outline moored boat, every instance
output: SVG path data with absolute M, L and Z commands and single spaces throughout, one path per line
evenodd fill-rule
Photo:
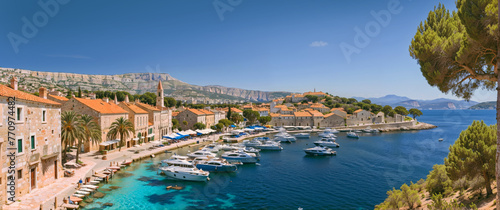
M 304 149 L 304 150 L 307 155 L 316 155 L 321 156 L 332 155 L 336 155 L 336 151 L 333 151 L 332 149 L 324 147 L 317 146 L 315 147 Z
M 329 138 L 323 138 L 319 140 L 314 142 L 314 144 L 318 146 L 331 147 L 339 147 L 339 144 L 335 141 L 334 137 L 333 139 Z
M 358 139 L 359 137 L 359 135 L 351 131 L 352 132 L 348 132 L 347 135 L 348 138 L 354 138 Z
M 251 153 L 247 153 L 242 151 L 236 151 L 234 152 L 227 152 L 221 155 L 221 157 L 225 159 L 229 162 L 237 161 L 245 164 L 254 163 L 258 162 L 258 158 L 255 154 Z
M 297 133 L 299 134 L 295 134 L 296 139 L 297 138 L 301 138 L 305 139 L 310 138 L 310 134 L 308 133 Z
M 280 151 L 284 148 L 282 148 L 280 143 L 278 142 L 268 141 L 263 144 L 257 147 L 258 148 L 262 150 L 275 151 Z
M 197 161 L 195 164 L 196 168 L 206 171 L 213 172 L 233 172 L 237 170 L 237 166 L 226 161 L 222 159 L 210 159 L 212 160 L 207 160 Z

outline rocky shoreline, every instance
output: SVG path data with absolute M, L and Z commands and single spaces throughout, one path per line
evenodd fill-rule
M 384 128 L 380 128 L 379 131 L 382 132 L 387 132 L 400 131 L 404 131 L 421 130 L 425 130 L 430 129 L 437 128 L 437 126 L 431 124 L 420 122 L 418 124 L 410 126 L 392 127 Z

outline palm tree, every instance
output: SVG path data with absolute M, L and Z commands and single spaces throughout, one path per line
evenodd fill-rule
M 123 117 L 121 117 L 111 124 L 110 130 L 107 135 L 107 137 L 111 139 L 115 139 L 119 134 L 120 138 L 119 151 L 121 151 L 121 147 L 123 146 L 125 138 L 128 138 L 130 135 L 130 133 L 135 133 L 135 131 L 133 123 Z
M 84 142 L 87 143 L 87 142 L 92 143 L 96 143 L 100 142 L 102 138 L 101 135 L 101 129 L 94 119 L 94 118 L 88 115 L 84 114 L 84 115 L 80 116 L 79 122 L 79 126 L 81 131 L 81 138 L 79 138 L 77 143 L 79 148 L 81 148 L 81 146 Z M 78 164 L 80 149 L 78 149 L 76 153 L 76 161 Z
M 66 160 L 66 153 L 68 149 L 69 145 L 73 145 L 75 141 L 75 140 L 79 138 L 81 134 L 81 131 L 79 126 L 79 122 L 77 114 L 73 111 L 64 111 L 61 116 L 61 143 L 64 147 L 63 154 L 63 162 L 67 161 Z

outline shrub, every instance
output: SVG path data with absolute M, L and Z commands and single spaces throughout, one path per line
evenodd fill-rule
M 446 172 L 446 167 L 443 165 L 434 165 L 432 171 L 427 176 L 426 185 L 426 189 L 430 194 L 431 195 L 438 194 L 442 194 L 447 195 L 452 192 L 452 182 L 449 178 Z

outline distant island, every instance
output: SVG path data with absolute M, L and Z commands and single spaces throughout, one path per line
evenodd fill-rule
M 372 98 L 352 97 L 360 101 L 366 99 L 368 99 L 375 103 L 383 105 L 389 105 L 393 107 L 402 106 L 408 109 L 415 108 L 422 110 L 449 110 L 464 109 L 468 109 L 472 106 L 478 104 L 478 102 L 472 101 L 458 100 L 442 98 L 435 99 L 431 100 L 427 100 L 411 99 L 407 97 L 394 95 L 387 95 L 382 97 L 376 98 Z
M 483 102 L 470 107 L 469 109 L 476 110 L 491 110 L 496 109 L 496 103 L 498 102 L 494 101 L 491 101 L 487 102 Z

